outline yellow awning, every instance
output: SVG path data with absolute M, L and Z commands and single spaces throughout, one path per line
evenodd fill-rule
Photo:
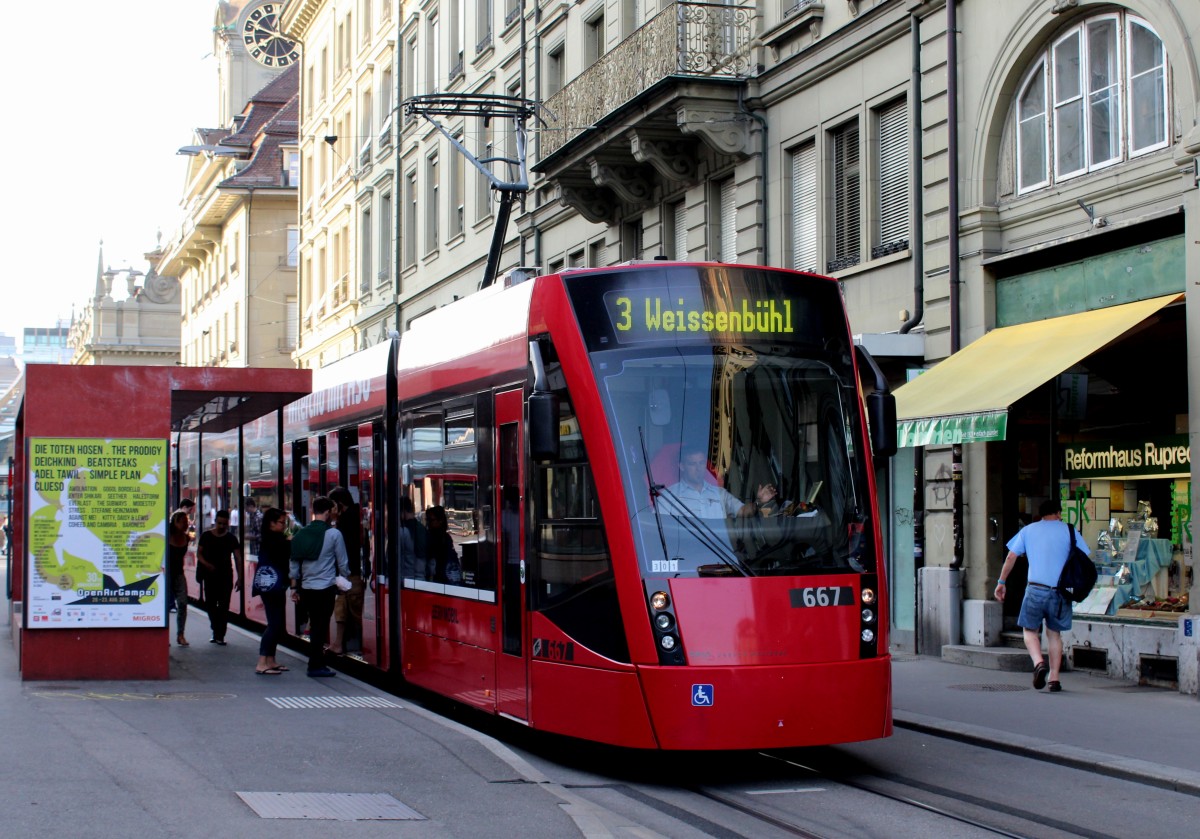
M 1096 351 L 1172 302 L 1182 299 L 1182 294 L 1172 294 L 1138 302 L 995 329 L 896 390 L 898 438 L 901 447 L 999 440 L 1005 439 L 1007 410 L 1014 402 Z

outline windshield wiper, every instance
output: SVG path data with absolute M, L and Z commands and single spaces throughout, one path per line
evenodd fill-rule
M 662 496 L 671 502 L 671 514 L 676 516 L 692 536 L 723 563 L 745 576 L 755 576 L 750 568 L 744 564 L 732 550 L 726 546 L 721 538 L 704 520 L 689 509 L 667 488 L 660 486 L 654 497 Z M 655 514 L 657 519 L 659 514 L 656 506 Z
M 655 482 L 652 475 L 649 462 L 643 427 L 638 426 L 639 436 L 645 472 L 650 494 L 651 507 L 654 512 L 655 519 L 665 560 L 669 563 L 670 557 L 661 520 L 656 501 L 660 493 L 665 487 Z
M 678 517 L 692 536 L 712 553 L 724 564 L 739 572 L 744 576 L 753 576 L 748 569 L 722 542 L 719 536 L 706 524 L 690 510 L 685 507 L 663 484 L 656 483 L 651 472 L 643 426 L 638 428 L 643 461 L 650 497 L 650 506 L 653 511 L 663 553 L 664 559 L 670 562 L 672 558 L 668 548 L 660 512 L 658 508 L 658 499 L 665 496 L 679 513 Z

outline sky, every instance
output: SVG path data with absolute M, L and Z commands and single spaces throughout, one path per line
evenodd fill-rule
M 11 34 L 0 54 L 6 117 L 0 143 L 4 174 L 0 188 L 4 273 L 0 303 L 0 332 L 21 341 L 24 327 L 50 326 L 84 307 L 93 294 L 101 239 L 106 267 L 148 269 L 143 254 L 154 248 L 158 229 L 166 243 L 184 218 L 180 204 L 188 158 L 175 154 L 178 148 L 192 143 L 194 128 L 214 126 L 217 112 L 217 62 L 212 53 L 216 0 L 123 0 L 119 3 L 72 0 L 60 4 L 20 3 L 8 7 L 5 29 Z M 124 280 L 114 284 L 113 298 L 125 296 Z

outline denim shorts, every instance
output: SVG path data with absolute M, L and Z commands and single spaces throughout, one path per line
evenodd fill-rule
M 1018 626 L 1040 633 L 1043 618 L 1047 629 L 1060 632 L 1068 630 L 1072 627 L 1072 604 L 1067 601 L 1053 588 L 1046 588 L 1030 584 L 1026 589 L 1018 619 Z

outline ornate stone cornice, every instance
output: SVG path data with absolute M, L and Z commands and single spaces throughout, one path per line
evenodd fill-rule
M 282 32 L 290 37 L 303 41 L 316 18 L 328 0 L 289 0 L 284 3 L 284 7 L 279 19 L 279 25 Z
M 612 193 L 605 189 L 568 184 L 558 183 L 556 189 L 556 197 L 559 202 L 577 212 L 587 220 L 593 223 L 610 224 L 615 216 L 615 204 L 612 199 Z
M 630 145 L 634 159 L 641 163 L 650 165 L 665 180 L 672 182 L 695 183 L 697 179 L 698 156 L 692 144 L 671 139 L 649 136 L 634 129 L 630 134 Z
M 651 200 L 653 193 L 653 179 L 647 177 L 642 167 L 636 166 L 609 164 L 592 157 L 587 160 L 593 181 L 599 186 L 609 188 L 623 201 L 632 205 L 641 205 Z
M 696 135 L 717 152 L 742 158 L 750 155 L 750 132 L 747 118 L 734 106 L 723 107 L 719 104 L 710 102 L 705 104 L 683 103 L 676 108 L 677 124 L 685 134 Z

